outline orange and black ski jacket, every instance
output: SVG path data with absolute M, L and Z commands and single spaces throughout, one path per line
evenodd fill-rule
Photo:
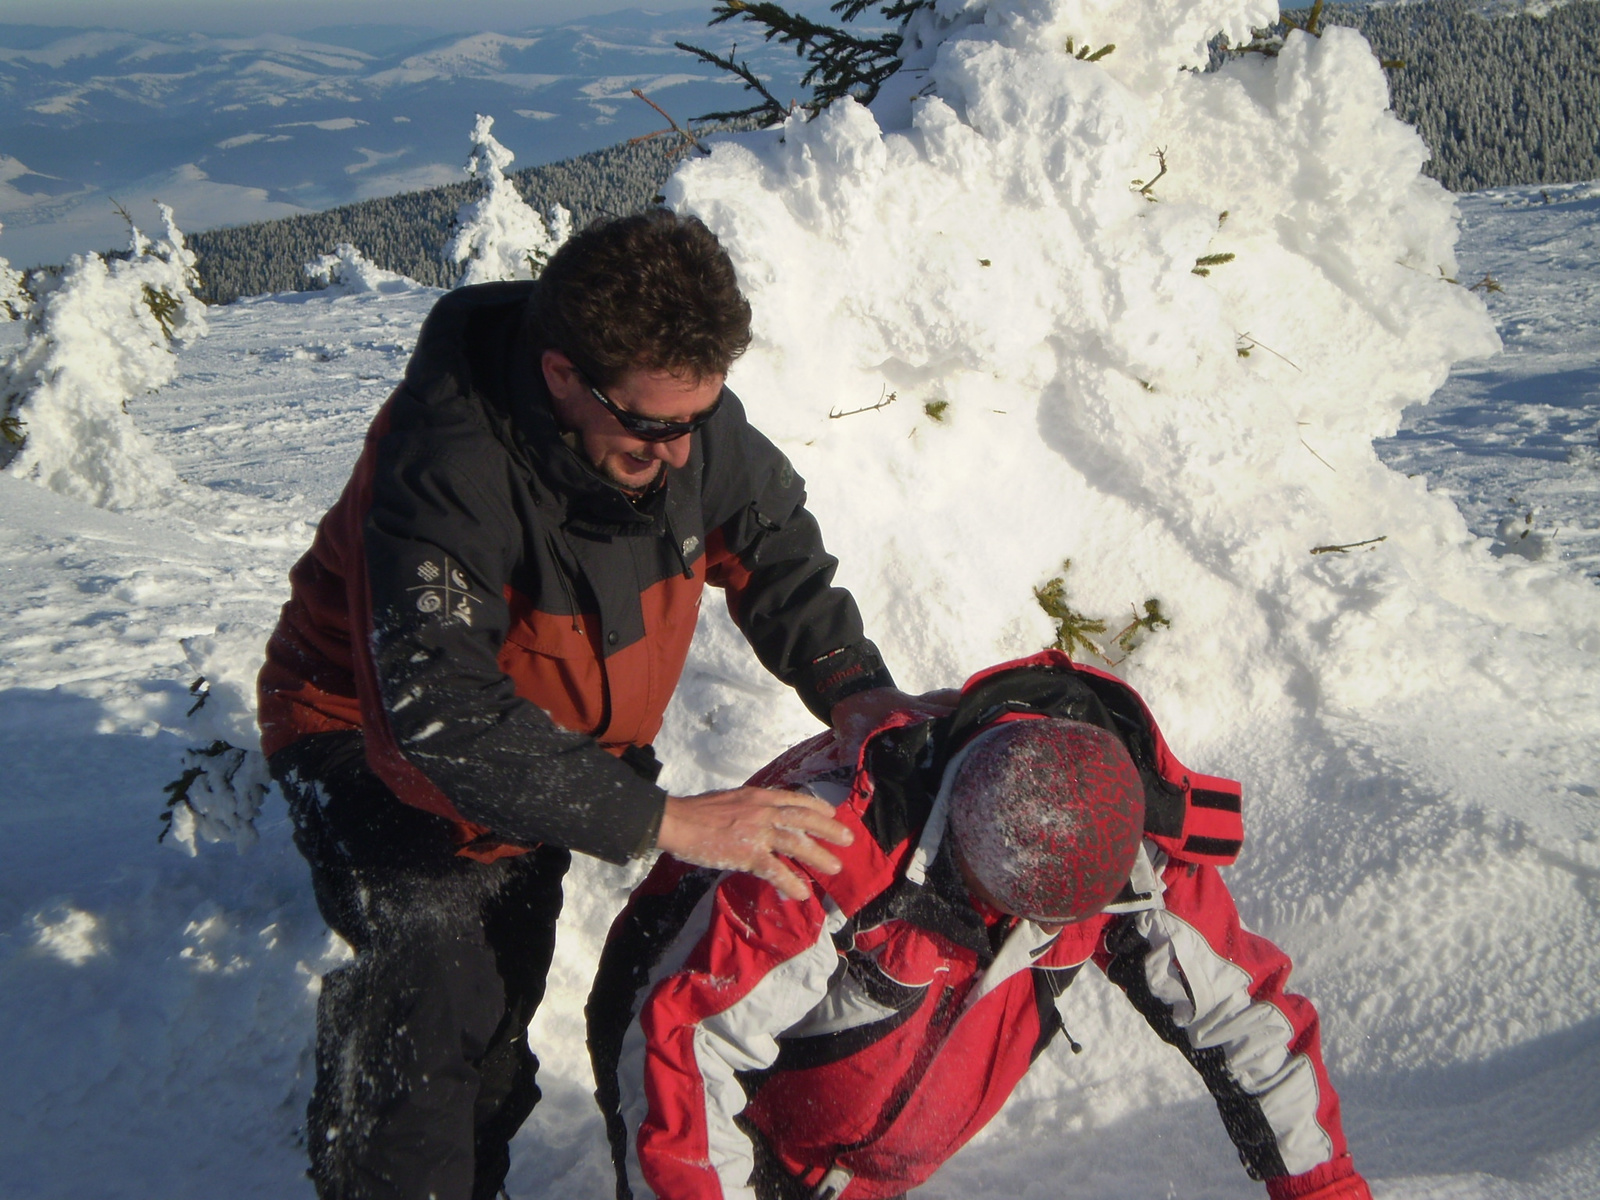
M 836 561 L 825 552 L 800 479 L 780 451 L 748 424 L 739 400 L 726 390 L 714 419 L 695 434 L 687 466 L 665 471 L 665 484 L 637 502 L 604 479 L 563 439 L 553 420 L 539 362 L 545 343 L 530 313 L 536 282 L 464 288 L 441 299 L 424 324 L 403 381 L 376 415 L 349 483 L 291 574 L 292 593 L 270 642 L 259 686 L 263 748 L 270 756 L 314 733 L 360 730 L 369 764 L 402 801 L 452 821 L 465 854 L 486 860 L 546 842 L 620 862 L 651 847 L 666 795 L 614 756 L 652 741 L 683 668 L 706 582 L 724 588 L 731 613 L 763 663 L 823 718 L 844 695 L 890 682 L 849 593 L 831 585 Z

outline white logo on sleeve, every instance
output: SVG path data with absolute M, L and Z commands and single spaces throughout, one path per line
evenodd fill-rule
M 469 627 L 473 624 L 474 606 L 482 600 L 471 593 L 469 579 L 459 567 L 446 556 L 443 566 L 431 561 L 425 561 L 417 567 L 416 574 L 425 583 L 407 589 L 416 596 L 415 604 L 418 611 L 427 614 L 444 613 L 444 621 L 458 620 Z

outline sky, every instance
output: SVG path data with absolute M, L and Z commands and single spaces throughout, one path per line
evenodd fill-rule
M 178 29 L 210 33 L 292 32 L 333 25 L 372 23 L 416 25 L 447 30 L 517 29 L 581 18 L 625 8 L 646 8 L 656 11 L 689 8 L 710 8 L 709 0 L 503 0 L 457 0 L 445 5 L 436 0 L 217 0 L 0 0 L 0 23 L 36 24 L 62 26 L 104 26 L 141 32 Z

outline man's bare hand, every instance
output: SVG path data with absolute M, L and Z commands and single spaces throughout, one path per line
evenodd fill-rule
M 657 840 L 658 847 L 684 862 L 711 868 L 750 872 L 774 886 L 787 898 L 799 900 L 811 894 L 808 883 L 783 860 L 792 859 L 826 875 L 839 872 L 842 863 L 820 843 L 824 841 L 847 846 L 854 840 L 850 829 L 833 818 L 833 806 L 820 799 L 803 793 L 753 787 L 740 788 L 688 797 L 668 797 Z
M 961 694 L 955 689 L 943 689 L 915 696 L 890 688 L 875 688 L 853 694 L 836 704 L 831 713 L 831 724 L 839 741 L 849 755 L 856 755 L 864 739 L 896 711 L 909 711 L 923 718 L 944 716 L 955 708 Z

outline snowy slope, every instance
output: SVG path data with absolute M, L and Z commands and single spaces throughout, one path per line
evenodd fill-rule
M 757 342 L 732 382 L 800 471 L 873 633 L 906 686 L 935 687 L 1051 638 L 1031 593 L 1069 558 L 1072 603 L 1110 620 L 1153 595 L 1173 619 L 1119 669 L 1144 692 L 1184 761 L 1245 781 L 1250 842 L 1231 878 L 1248 922 L 1294 954 L 1297 984 L 1318 1003 L 1357 1161 L 1385 1200 L 1590 1198 L 1600 1193 L 1600 668 L 1600 597 L 1586 550 L 1564 531 L 1541 562 L 1487 536 L 1508 480 L 1568 529 L 1595 518 L 1585 444 L 1600 305 L 1591 197 L 1519 191 L 1469 198 L 1459 247 L 1452 200 L 1415 174 L 1422 147 L 1382 110 L 1382 77 L 1358 41 L 1339 34 L 1203 77 L 1162 70 L 1208 27 L 1056 3 L 995 0 L 992 20 L 932 41 L 903 81 L 940 99 L 888 93 L 874 113 L 843 105 L 813 124 L 731 140 L 675 177 L 671 199 L 704 215 L 730 245 L 757 312 Z M 0 1195 L 22 1199 L 309 1196 L 295 1139 L 307 1090 L 315 976 L 342 956 L 317 918 L 276 797 L 251 848 L 158 846 L 161 786 L 249 685 L 293 562 L 343 483 L 367 421 L 398 375 L 433 292 L 266 297 L 215 310 L 172 383 L 128 408 L 186 484 L 168 504 L 119 514 L 85 507 L 0 473 L 0 580 L 8 616 L 0 653 L 0 1061 Z M 1067 1021 L 1084 1054 L 1053 1048 L 992 1127 L 919 1194 L 1132 1199 L 1253 1197 L 1196 1078 L 1102 983 L 1076 986 Z M 579 1029 L 588 968 L 631 873 L 583 863 L 575 870 L 550 995 L 533 1028 L 546 1100 L 517 1142 L 510 1192 L 522 1198 L 610 1194 Z M 677 790 L 735 781 L 816 725 L 756 664 L 711 604 L 659 746 Z M 1506 289 L 1488 299 L 1507 353 L 1487 359 L 1495 334 L 1468 284 L 1487 271 Z M 1060 54 L 1071 36 L 1121 48 L 1098 65 Z M 1166 146 L 1172 171 L 1144 198 L 1152 148 Z M 214 700 L 190 719 L 189 680 L 210 678 Z M 1206 277 L 1189 264 L 1228 252 Z M 1384 537 L 1344 553 L 1312 549 Z
M 1491 191 L 1463 198 L 1462 279 L 1484 292 L 1510 354 L 1462 365 L 1427 407 L 1417 411 L 1396 438 L 1380 443 L 1380 453 L 1396 470 L 1424 473 L 1450 490 L 1475 533 L 1496 538 L 1495 552 L 1559 558 L 1592 577 L 1600 578 L 1600 325 L 1592 318 L 1600 298 L 1600 277 L 1594 265 L 1600 253 L 1600 189 L 1591 184 Z M 1529 220 L 1529 206 L 1541 208 L 1540 218 Z
M 212 311 L 212 334 L 185 356 L 177 382 L 136 406 L 136 418 L 209 501 L 205 511 L 144 516 L 106 514 L 0 475 L 0 572 L 8 615 L 0 663 L 0 1067 L 7 1081 L 0 1132 L 0 1192 L 11 1199 L 308 1196 L 295 1139 L 307 1087 L 314 973 L 338 959 L 316 915 L 277 800 L 270 801 L 253 850 L 210 845 L 192 859 L 156 843 L 161 789 L 190 740 L 183 637 L 238 631 L 244 646 L 263 635 L 284 592 L 284 573 L 342 484 L 366 421 L 399 371 L 433 293 L 404 296 L 266 298 Z M 1595 1013 L 1594 854 L 1373 771 L 1352 777 L 1316 745 L 1309 768 L 1355 794 L 1366 820 L 1352 830 L 1348 812 L 1289 841 L 1260 828 L 1240 885 L 1253 920 L 1296 952 L 1300 981 L 1322 1005 L 1357 1156 L 1386 1197 L 1591 1197 L 1600 1185 L 1600 1020 Z M 928 1195 L 1252 1196 L 1196 1084 L 1108 997 L 1096 994 L 1070 1026 L 1086 1054 L 1050 1053 L 994 1131 L 924 1190 Z M 548 1099 L 519 1141 L 513 1196 L 600 1194 L 602 1163 L 578 1034 L 585 965 L 576 947 L 592 947 L 624 874 L 588 866 L 575 881 L 567 954 L 535 1031 Z M 1469 222 L 1463 262 L 1490 263 L 1525 318 L 1600 328 L 1600 301 L 1558 293 L 1538 305 L 1540 268 L 1516 248 L 1563 235 L 1564 213 L 1521 192 L 1468 199 L 1469 214 L 1511 200 L 1492 222 Z M 675 781 L 686 787 L 737 774 L 708 767 L 709 733 L 745 688 L 767 695 L 756 669 L 720 627 L 698 653 L 664 747 Z M 1422 409 L 1430 434 L 1446 444 L 1484 426 L 1514 427 L 1527 393 L 1489 393 L 1466 407 Z M 1433 452 L 1456 490 L 1491 489 L 1522 461 L 1516 447 L 1498 441 L 1461 456 Z M 1342 865 L 1301 887 L 1301 911 L 1279 910 L 1255 888 L 1333 861 Z M 1508 379 L 1542 375 L 1542 362 L 1505 328 L 1509 350 L 1493 367 Z M 1543 477 L 1549 502 L 1584 503 L 1584 477 L 1554 469 Z M 771 746 L 720 746 L 716 757 L 751 762 Z M 1575 785 L 1590 813 L 1600 808 L 1593 774 Z M 1445 387 L 1446 398 L 1475 378 L 1471 365 Z M 1250 756 L 1249 731 L 1240 731 L 1235 756 Z M 1566 265 L 1595 271 L 1593 252 Z M 1529 719 L 1512 705 L 1507 726 Z

